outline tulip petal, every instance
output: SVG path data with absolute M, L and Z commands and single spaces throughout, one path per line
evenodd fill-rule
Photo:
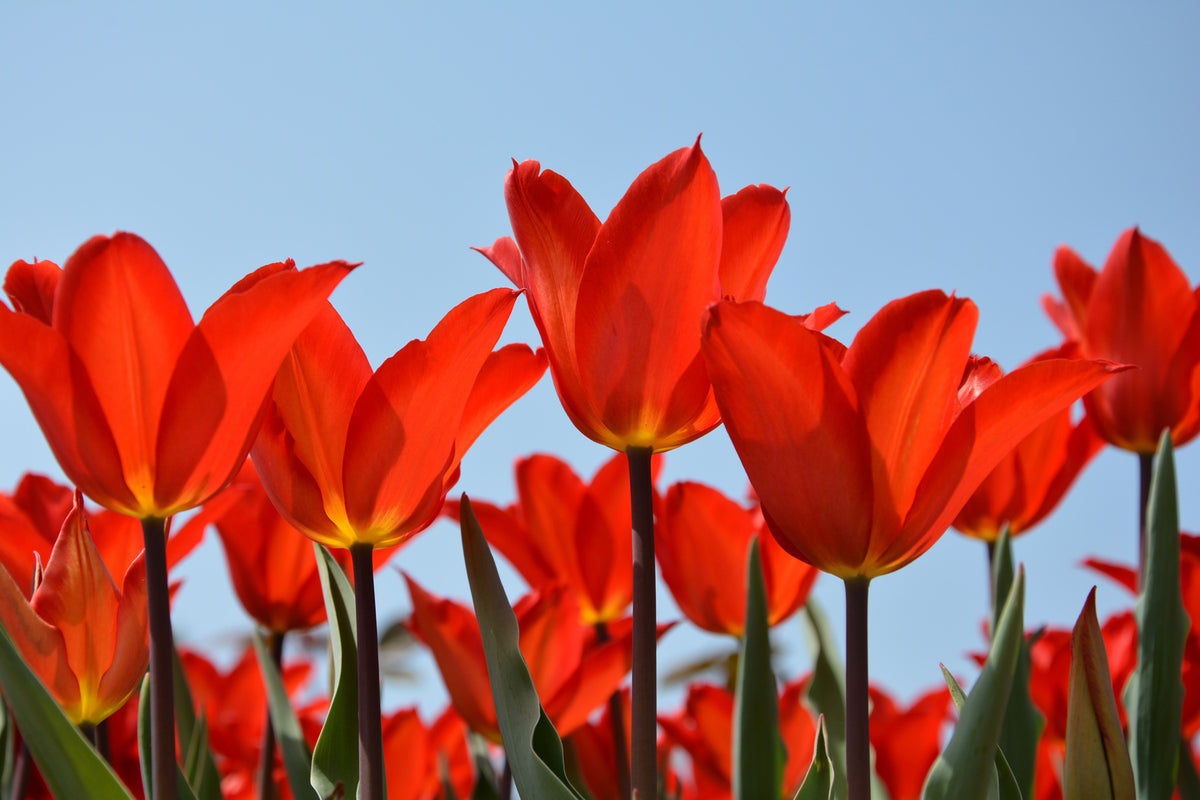
M 269 266 L 242 280 L 212 305 L 195 328 L 179 358 L 164 407 L 158 442 L 159 468 L 155 490 L 156 512 L 165 515 L 201 504 L 230 481 L 240 467 L 250 449 L 268 392 L 284 359 L 303 330 L 326 305 L 328 294 L 356 266 L 340 260 L 299 271 Z
M 875 490 L 875 531 L 894 531 L 899 527 L 914 499 L 926 466 L 932 461 L 957 410 L 957 398 L 978 315 L 973 303 L 935 290 L 919 293 L 891 302 L 862 327 L 841 363 L 855 387 L 872 445 L 872 471 Z M 886 546 L 886 541 L 875 542 L 876 547 Z
M 1064 298 L 1061 303 L 1048 296 L 1043 301 L 1046 311 L 1065 338 L 1071 341 L 1081 341 L 1088 326 L 1088 304 L 1098 276 L 1097 272 L 1069 247 L 1062 246 L 1055 252 L 1054 269 Z
M 776 538 L 792 555 L 843 578 L 855 577 L 868 549 L 873 498 L 870 443 L 860 415 L 854 387 L 822 341 L 823 335 L 809 331 L 800 321 L 760 304 L 722 302 L 709 309 L 702 338 L 704 355 L 727 430 L 757 492 Z M 805 537 L 787 537 L 785 531 L 806 531 Z
M 506 323 L 518 292 L 506 289 L 497 289 L 471 297 L 451 310 L 424 341 L 412 341 L 384 363 L 368 381 L 355 406 L 348 429 L 343 474 L 349 522 L 358 535 L 380 547 L 390 545 L 435 519 L 444 499 L 444 476 L 456 466 L 455 442 L 476 381 Z
M 455 444 L 457 458 L 461 458 L 484 430 L 508 407 L 532 388 L 541 378 L 547 367 L 545 351 L 540 349 L 535 352 L 525 344 L 509 344 L 495 351 L 487 357 L 472 388 L 463 414 Z
M 63 271 L 53 262 L 43 260 L 31 264 L 24 261 L 18 261 L 13 264 L 6 275 L 3 288 L 16 311 L 29 315 L 48 326 L 52 325 L 54 299 Z
M 0 623 L 19 651 L 22 659 L 33 673 L 37 675 L 58 703 L 64 707 L 79 706 L 79 684 L 64 658 L 65 646 L 62 634 L 36 614 L 21 590 L 6 569 L 0 568 Z
M 555 581 L 564 581 L 573 586 L 582 586 L 583 577 L 572 532 L 576 530 L 586 489 L 582 481 L 566 463 L 552 456 L 536 455 L 517 463 L 516 472 L 518 497 L 527 532 L 525 542 L 512 544 L 527 553 L 518 559 L 536 560 L 541 563 L 542 580 L 530 583 L 531 588 L 538 590 Z M 491 533 L 485 529 L 490 541 Z M 604 549 L 600 544 L 595 549 Z
M 662 448 L 661 441 L 690 423 L 707 402 L 709 387 L 698 352 L 699 323 L 705 308 L 719 296 L 717 273 L 721 249 L 722 217 L 717 179 L 698 143 L 675 152 L 645 170 L 636 179 L 602 227 L 589 256 L 579 287 L 574 332 L 579 370 L 585 389 L 613 436 L 603 443 L 621 450 L 630 445 Z
M 1030 363 L 1000 378 L 962 411 L 946 434 L 945 441 L 922 479 L 921 489 L 899 535 L 879 560 L 881 575 L 909 562 L 937 540 L 981 481 L 1012 448 L 1049 417 L 1126 367 L 1098 361 L 1052 359 Z
M 490 260 L 519 289 L 525 289 L 524 262 L 517 244 L 511 237 L 503 236 L 496 239 L 493 245 L 489 247 L 476 247 L 472 248 Z
M 784 192 L 766 184 L 745 187 L 736 194 L 722 199 L 723 229 L 719 273 L 722 296 L 740 301 L 751 300 L 761 301 L 765 298 L 767 282 L 780 256 L 789 231 L 791 214 Z

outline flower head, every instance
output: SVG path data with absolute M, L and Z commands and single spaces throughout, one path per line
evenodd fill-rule
M 759 300 L 785 241 L 791 214 L 783 192 L 765 185 L 752 186 L 722 200 L 715 174 L 697 143 L 676 151 L 643 171 L 603 223 L 566 179 L 530 160 L 514 165 L 505 180 L 505 195 L 516 242 L 505 236 L 481 251 L 527 294 L 530 309 L 549 355 L 551 373 L 563 407 L 575 426 L 591 439 L 623 452 L 630 446 L 669 450 L 705 434 L 720 422 L 699 348 L 699 326 L 705 307 L 725 296 Z
M 0 361 L 20 385 L 51 448 L 68 478 L 101 506 L 140 518 L 164 518 L 198 505 L 221 489 L 234 475 L 248 452 L 264 399 L 279 365 L 296 337 L 352 265 L 336 262 L 297 272 L 292 263 L 267 265 L 240 281 L 212 305 L 196 325 L 167 266 L 149 244 L 134 234 L 118 233 L 111 237 L 97 236 L 85 243 L 61 268 L 48 261 L 13 263 L 3 287 L 15 308 L 0 305 Z

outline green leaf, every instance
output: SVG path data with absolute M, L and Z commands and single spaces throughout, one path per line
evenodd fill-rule
M 772 669 L 766 596 L 758 540 L 754 539 L 750 545 L 747 562 L 747 593 L 745 631 L 742 639 L 735 695 L 735 718 L 732 748 L 733 794 L 737 800 L 752 800 L 781 797 L 783 768 L 786 756 L 779 730 L 779 704 L 774 674 Z
M 988 788 L 988 799 L 993 800 L 1022 800 L 1023 795 L 1016 778 L 1003 751 L 998 746 L 993 764 L 995 771 L 991 777 L 991 782 Z M 957 711 L 961 711 L 966 699 L 966 694 L 952 674 L 944 666 L 940 664 L 944 679 L 948 687 Z
M 463 494 L 460 516 L 464 557 L 475 610 L 478 619 L 499 726 L 515 784 L 521 796 L 538 800 L 581 800 L 582 796 L 570 783 L 566 775 L 561 739 L 542 708 L 526 664 L 518 647 L 518 626 L 497 571 L 489 548 L 467 497 Z
M 1038 743 L 1045 725 L 1045 718 L 1033 703 L 1030 690 L 1031 670 L 1031 642 L 1023 637 L 998 745 L 1005 757 L 1023 797 L 1033 798 Z M 993 549 L 993 584 L 995 592 L 990 630 L 995 631 L 999 623 L 999 612 L 1011 587 L 1014 569 L 1010 534 L 1007 524 Z
M 330 629 L 334 687 L 328 713 L 313 752 L 310 780 L 319 797 L 327 798 L 341 791 L 346 798 L 355 798 L 358 786 L 358 700 L 355 604 L 353 591 L 342 569 L 324 547 L 314 543 L 318 567 Z
M 7 797 L 11 796 L 11 781 L 15 755 L 14 738 L 12 734 L 11 720 L 6 703 L 0 697 L 0 796 Z
M 1180 743 L 1180 757 L 1179 762 L 1180 766 L 1177 785 L 1180 800 L 1200 800 L 1200 776 L 1192 759 L 1191 747 L 1187 741 L 1181 738 Z
M 810 652 L 815 654 L 813 669 L 807 692 L 808 699 L 818 714 L 823 715 L 828 736 L 827 746 L 833 773 L 834 795 L 839 798 L 847 797 L 845 741 L 846 737 L 845 706 L 845 674 L 829 624 L 818 603 L 810 596 L 805 606 L 806 636 Z
M 1181 678 L 1184 642 L 1189 625 L 1182 603 L 1180 577 L 1180 532 L 1173 448 L 1169 432 L 1163 434 L 1155 461 L 1147 508 L 1144 562 L 1144 579 L 1135 609 L 1138 632 L 1138 663 L 1125 691 L 1131 758 L 1139 800 L 1169 800 L 1175 787 L 1179 753 L 1180 723 L 1184 689 Z
M 833 795 L 834 779 L 832 762 L 829 757 L 824 714 L 818 717 L 813 757 L 810 767 L 796 795 L 793 800 L 829 800 Z
M 313 793 L 309 782 L 310 778 L 312 759 L 298 719 L 290 702 L 280 674 L 260 635 L 255 633 L 253 641 L 267 693 L 269 716 L 282 757 L 291 791 L 295 798 L 311 797 Z
M 1095 607 L 1095 589 L 1093 587 L 1078 618 L 1072 634 L 1066 738 L 1062 781 L 1064 800 L 1135 800 L 1133 772 L 1121 725 L 1103 638 Z
M 148 674 L 143 680 L 139 695 L 137 731 L 139 762 L 142 779 L 142 783 L 147 800 L 152 800 L 152 739 L 150 715 L 150 679 Z
M 173 692 L 177 734 L 181 751 L 185 756 L 184 777 L 200 800 L 223 800 L 220 785 L 221 778 L 207 739 L 207 724 L 202 720 L 198 723 L 195 711 L 195 706 L 189 683 L 177 650 L 173 650 Z
M 994 788 L 998 791 L 998 744 L 1023 635 L 1024 572 L 1018 571 L 995 630 L 987 660 L 975 685 L 962 703 L 958 722 L 949 742 L 934 764 L 927 776 L 922 796 L 925 800 L 984 800 Z M 957 703 L 962 689 L 951 679 L 948 683 Z
M 39 680 L 22 660 L 7 632 L 0 625 L 0 683 L 22 736 L 52 793 L 58 798 L 87 798 L 91 800 L 131 800 L 131 795 L 109 766 L 65 715 Z

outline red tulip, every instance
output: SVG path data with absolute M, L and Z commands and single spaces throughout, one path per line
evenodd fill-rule
M 1050 296 L 1043 297 L 1044 308 L 1068 341 L 1078 342 L 1083 357 L 1105 359 L 1140 367 L 1101 386 L 1084 397 L 1085 406 L 1102 438 L 1119 447 L 1141 453 L 1154 453 L 1163 430 L 1170 430 L 1176 447 L 1193 439 L 1200 429 L 1200 297 L 1163 246 L 1134 228 L 1123 233 L 1115 245 L 1103 270 L 1099 273 L 1068 247 L 1060 247 L 1055 257 L 1055 272 L 1064 297 L 1061 302 Z
M 705 434 L 720 422 L 699 348 L 699 326 L 705 307 L 724 296 L 759 300 L 786 238 L 791 216 L 784 193 L 765 185 L 747 187 L 735 195 L 721 199 L 716 177 L 697 143 L 672 153 L 640 174 L 603 224 L 566 179 L 532 161 L 515 164 L 505 180 L 505 195 L 516 242 L 505 236 L 481 251 L 519 287 L 525 289 L 532 315 L 549 355 L 551 373 L 564 409 L 577 428 L 591 439 L 624 453 L 629 447 L 669 450 Z
M 698 483 L 685 482 L 674 484 L 660 501 L 657 516 L 656 553 L 662 576 L 682 612 L 697 626 L 714 633 L 725 633 L 740 637 L 744 629 L 746 592 L 744 563 L 751 538 L 759 536 L 767 600 L 768 624 L 774 625 L 791 616 L 805 602 L 819 571 L 788 555 L 767 533 L 760 510 L 744 508 L 718 491 Z
M 71 721 L 78 725 L 96 725 L 121 706 L 141 682 L 149 662 L 145 569 L 143 559 L 136 559 L 125 574 L 120 591 L 113 582 L 90 537 L 81 495 L 76 491 L 73 509 L 68 515 L 46 564 L 44 574 L 30 601 L 6 570 L 0 570 L 0 621 L 32 671 L 40 678 Z
M 870 740 L 875 753 L 875 772 L 886 788 L 890 800 L 919 800 L 927 773 L 941 751 L 941 734 L 949 715 L 951 696 L 944 686 L 922 695 L 907 708 L 902 708 L 884 690 L 873 686 L 870 690 L 872 706 L 870 714 Z
M 215 494 L 233 477 L 248 452 L 265 396 L 287 349 L 352 265 L 336 262 L 297 272 L 291 262 L 266 266 L 238 282 L 194 324 L 178 288 L 160 257 L 146 242 L 131 233 L 90 239 L 60 269 L 49 261 L 13 263 L 3 285 L 16 311 L 0 305 L 0 362 L 19 383 L 55 455 L 68 478 L 102 506 L 140 518 L 164 518 L 196 506 Z
M 1070 407 L 1056 413 L 1039 426 L 1006 455 L 980 484 L 954 520 L 953 527 L 969 536 L 991 542 L 996 541 L 1006 525 L 1013 536 L 1023 533 L 1038 523 L 1056 508 L 1083 469 L 1105 444 L 1085 415 L 1077 424 L 1072 422 Z M 1066 354 L 1067 347 L 1037 356 L 1034 361 Z M 987 369 L 993 370 L 997 379 L 1000 375 L 999 368 L 989 362 Z
M 475 782 L 475 771 L 466 736 L 468 728 L 451 707 L 428 727 L 421 721 L 415 708 L 398 711 L 383 718 L 383 749 L 388 763 L 387 782 L 389 800 L 432 800 L 443 797 L 444 780 L 448 780 L 458 798 L 471 797 Z
M 518 293 L 499 289 L 469 298 L 446 315 L 425 340 L 413 340 L 374 372 L 347 325 L 328 303 L 298 339 L 278 374 L 265 420 L 252 454 L 267 492 L 290 524 L 311 538 L 330 547 L 348 548 L 358 543 L 387 548 L 411 537 L 436 520 L 447 492 L 458 479 L 460 459 L 486 426 L 539 379 L 545 368 L 544 358 L 523 345 L 509 345 L 492 353 Z
M 312 542 L 283 519 L 267 495 L 252 464 L 247 461 L 232 483 L 181 528 L 180 533 L 192 533 L 197 536 L 211 524 L 215 527 L 222 543 L 234 589 L 243 608 L 260 625 L 268 631 L 276 633 L 308 629 L 323 622 L 327 616 Z M 343 566 L 349 567 L 343 551 L 334 551 L 343 555 Z
M 1102 362 L 1051 360 L 1026 365 L 980 389 L 966 372 L 977 314 L 972 302 L 932 290 L 894 301 L 865 324 L 848 350 L 794 318 L 757 303 L 722 302 L 708 311 L 703 338 L 704 352 L 726 427 L 762 503 L 764 517 L 778 541 L 794 556 L 845 579 L 871 578 L 902 568 L 935 543 L 979 484 L 1005 454 L 1038 425 L 1121 368 Z
M 599 469 L 590 484 L 585 484 L 567 463 L 551 455 L 538 454 L 516 462 L 517 502 L 505 509 L 472 499 L 472 507 L 489 543 L 513 565 L 533 590 L 542 590 L 564 581 L 576 596 L 584 624 L 609 623 L 623 616 L 631 601 L 632 591 L 629 479 L 627 459 L 617 454 Z M 458 521 L 459 502 L 447 502 L 446 514 Z M 652 474 L 656 474 L 661 462 L 656 457 L 652 465 Z
M 609 642 L 598 645 L 593 628 L 581 624 L 573 595 L 562 585 L 540 593 L 531 593 L 514 606 L 520 632 L 520 646 L 541 702 L 560 735 L 565 737 L 585 722 L 588 716 L 616 690 L 630 668 L 630 633 L 628 625 L 620 625 Z M 499 744 L 500 734 L 478 624 L 474 614 L 463 605 L 431 595 L 406 576 L 414 608 L 410 625 L 416 635 L 431 649 L 456 710 L 473 730 Z

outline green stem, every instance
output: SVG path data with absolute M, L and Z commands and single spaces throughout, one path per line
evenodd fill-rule
M 846 579 L 846 765 L 848 785 L 848 800 L 870 800 L 870 766 L 868 664 L 868 596 L 869 578 Z
M 641 800 L 650 800 L 657 795 L 656 655 L 657 634 L 653 504 L 653 487 L 651 471 L 652 448 L 629 447 L 626 452 L 629 470 L 633 543 L 633 607 L 631 749 L 631 783 L 633 795 Z
M 621 701 L 620 690 L 611 695 L 608 701 L 608 707 L 614 752 L 614 762 L 618 786 L 618 800 L 630 800 L 631 794 L 628 747 L 624 722 L 624 712 Z M 604 644 L 611 640 L 606 624 L 602 621 L 595 624 L 597 644 Z
M 375 602 L 373 548 L 370 544 L 356 544 L 350 548 L 354 574 L 357 630 L 358 668 L 359 766 L 359 800 L 382 800 L 384 794 L 378 638 Z
M 275 800 L 276 794 L 274 777 L 275 751 L 275 735 L 268 705 L 261 748 L 258 781 L 258 800 Z M 266 644 L 274 666 L 282 675 L 282 658 L 285 633 L 272 631 L 267 634 Z
M 151 795 L 157 800 L 177 800 L 176 775 L 173 658 L 174 647 L 170 616 L 165 520 L 157 518 L 142 519 L 150 634 L 150 703 L 152 755 L 151 776 Z

